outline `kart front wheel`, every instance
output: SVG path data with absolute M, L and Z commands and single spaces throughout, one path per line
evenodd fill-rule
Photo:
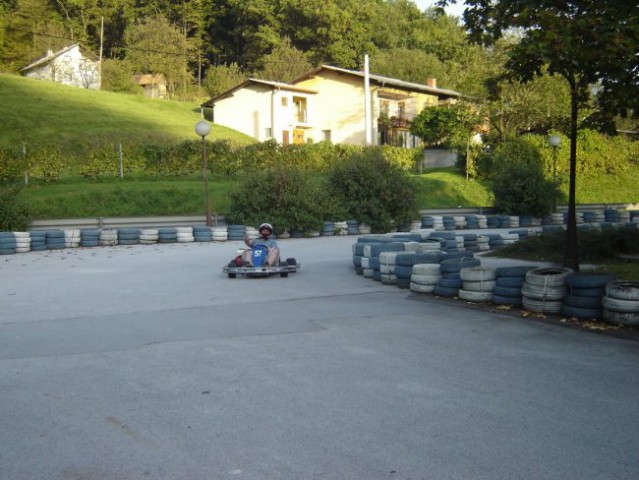
M 288 272 L 281 272 L 280 275 L 280 277 L 284 278 L 288 277 Z
M 228 273 L 228 277 L 229 279 L 233 279 L 236 278 L 236 274 L 234 273 Z

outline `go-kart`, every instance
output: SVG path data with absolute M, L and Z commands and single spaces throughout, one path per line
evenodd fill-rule
M 252 265 L 245 265 L 242 259 L 243 250 L 223 268 L 223 272 L 227 274 L 228 278 L 235 278 L 238 274 L 250 277 L 264 277 L 278 273 L 281 277 L 288 277 L 288 273 L 295 273 L 300 267 L 295 258 L 287 258 L 285 262 L 280 260 L 279 265 L 270 265 L 264 264 L 267 256 L 268 248 L 262 245 L 257 245 L 251 249 L 251 261 Z

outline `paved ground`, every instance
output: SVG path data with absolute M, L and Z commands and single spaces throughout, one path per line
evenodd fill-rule
M 282 241 L 283 255 L 297 257 L 303 269 L 288 278 L 226 279 L 220 269 L 234 254 L 238 244 L 182 244 L 66 250 L 0 257 L 0 479 L 130 480 L 141 479 L 366 479 L 639 479 L 639 410 L 638 343 L 627 340 L 601 336 L 421 296 L 355 275 L 351 262 L 352 236 Z

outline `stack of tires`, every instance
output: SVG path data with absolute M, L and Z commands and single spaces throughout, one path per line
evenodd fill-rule
M 145 229 L 140 229 L 139 234 L 139 244 L 149 245 L 158 243 L 159 237 L 159 232 L 158 228 L 143 228 Z
M 136 228 L 119 228 L 117 231 L 117 243 L 120 245 L 136 245 L 140 243 L 140 230 Z
M 31 245 L 31 251 L 42 251 L 46 250 L 46 231 L 30 231 Z
M 480 252 L 485 251 L 489 251 L 490 249 L 490 239 L 488 236 L 484 235 L 481 235 L 477 236 L 477 251 Z
M 397 279 L 395 274 L 396 256 L 401 252 L 387 251 L 385 252 L 381 252 L 379 256 L 380 280 L 383 284 L 390 285 L 397 285 Z
M 242 225 L 229 225 L 227 228 L 228 236 L 228 240 L 233 241 L 239 241 L 243 240 L 246 233 L 246 226 Z
M 466 250 L 473 252 L 477 252 L 478 250 L 478 240 L 477 242 L 478 235 L 474 234 L 464 234 L 460 236 L 463 238 L 463 248 Z
M 386 242 L 382 243 L 377 243 L 365 244 L 361 261 L 362 273 L 364 277 L 381 281 L 381 270 L 379 257 L 382 252 L 403 252 L 405 249 L 405 244 L 401 242 Z
M 367 235 L 371 233 L 371 229 L 370 225 L 362 223 L 358 225 L 358 234 L 363 235 Z
M 176 227 L 177 239 L 177 243 L 190 243 L 194 242 L 193 227 Z
M 473 257 L 467 257 L 461 256 L 456 258 L 448 258 L 441 261 L 440 268 L 440 278 L 437 284 L 434 288 L 433 293 L 438 296 L 447 297 L 456 297 L 463 285 L 460 273 L 462 269 L 467 268 L 480 266 L 480 260 Z
M 29 232 L 12 232 L 16 240 L 16 253 L 25 253 L 31 251 L 31 237 Z
M 320 233 L 321 236 L 334 236 L 335 234 L 335 226 L 333 222 L 329 221 L 324 221 Z
M 0 255 L 4 255 L 15 254 L 17 249 L 17 244 L 15 236 L 12 232 L 0 232 Z
M 526 273 L 536 267 L 528 266 L 512 266 L 510 267 L 499 267 L 495 269 L 495 286 L 493 290 L 493 295 L 492 300 L 493 304 L 520 307 L 522 306 L 522 288 L 525 281 Z
M 562 313 L 567 316 L 582 319 L 602 320 L 603 316 L 603 311 L 602 300 L 605 293 L 605 288 L 608 283 L 615 280 L 614 275 L 603 273 L 587 273 L 573 272 L 566 277 L 566 293 L 563 299 Z
M 347 231 L 348 235 L 357 235 L 359 234 L 358 223 L 356 220 L 348 220 L 346 221 L 347 227 Z
M 46 238 L 46 250 L 56 250 L 65 248 L 65 235 L 63 230 L 55 229 L 51 230 L 47 230 L 45 238 Z
M 213 235 L 212 228 L 205 225 L 203 226 L 197 226 L 197 225 L 193 227 L 193 236 L 195 242 L 209 242 L 213 240 Z
M 567 291 L 566 284 L 566 277 L 573 271 L 565 267 L 542 267 L 527 271 L 524 283 L 522 287 L 522 305 L 525 310 L 540 313 L 561 314 L 563 306 L 563 299 Z
M 421 263 L 413 265 L 413 267 L 410 282 L 410 290 L 417 293 L 433 293 L 435 287 L 439 281 L 441 276 L 439 263 Z
M 246 226 L 245 229 L 245 235 L 249 237 L 251 239 L 255 239 L 259 237 L 259 232 L 257 228 L 255 227 L 250 226 Z
M 634 327 L 639 326 L 639 282 L 621 281 L 609 282 L 605 289 L 605 294 L 602 299 L 603 311 L 603 318 L 606 322 L 617 325 L 632 326 Z
M 344 236 L 348 235 L 348 226 L 346 222 L 347 221 L 339 221 L 341 222 L 336 222 L 334 223 L 335 231 L 334 229 L 335 234 L 340 236 Z
M 165 244 L 177 243 L 177 229 L 174 227 L 163 227 L 158 229 L 158 243 Z
M 443 226 L 445 231 L 452 231 L 456 229 L 455 221 L 453 216 L 443 216 Z
M 484 267 L 479 266 L 477 267 L 464 268 L 460 270 L 460 277 L 463 283 L 461 288 L 458 293 L 460 299 L 470 302 L 492 302 L 493 292 L 496 282 L 496 273 L 494 268 Z
M 80 239 L 81 237 L 80 246 L 83 247 L 96 247 L 99 245 L 100 235 L 100 230 L 91 228 L 82 228 L 80 232 Z
M 435 230 L 440 231 L 444 230 L 443 216 L 433 215 L 428 215 L 423 217 L 422 218 L 422 228 L 432 228 Z
M 228 227 L 226 226 L 218 226 L 212 228 L 212 240 L 216 242 L 223 242 L 228 240 L 229 238 Z
M 118 244 L 118 231 L 114 229 L 101 229 L 99 235 L 99 246 L 113 246 Z
M 413 266 L 417 264 L 438 264 L 441 259 L 441 254 L 438 252 L 426 252 L 422 253 L 412 252 L 405 252 L 397 255 L 395 259 L 395 269 L 396 283 L 399 288 L 409 289 L 411 284 L 413 271 Z
M 80 246 L 81 236 L 80 229 L 64 229 L 65 237 L 65 248 L 75 248 Z
M 363 275 L 362 259 L 364 255 L 364 247 L 367 245 L 363 243 L 354 243 L 352 246 L 352 258 L 353 264 L 358 275 Z

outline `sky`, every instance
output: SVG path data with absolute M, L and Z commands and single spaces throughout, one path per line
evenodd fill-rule
M 448 7 L 445 11 L 450 15 L 461 17 L 464 9 L 464 5 L 462 0 L 458 0 L 458 4 Z M 438 1 L 436 0 L 412 0 L 417 5 L 420 10 L 423 10 L 432 6 Z

